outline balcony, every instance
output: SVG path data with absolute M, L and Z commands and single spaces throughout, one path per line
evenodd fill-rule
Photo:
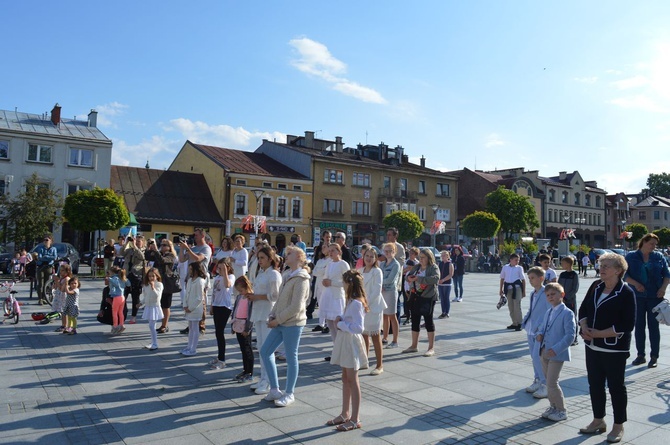
M 398 187 L 394 188 L 379 188 L 379 198 L 389 198 L 401 200 L 405 200 L 416 201 L 418 198 L 418 191 L 408 191 Z

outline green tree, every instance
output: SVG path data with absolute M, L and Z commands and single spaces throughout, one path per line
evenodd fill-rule
M 104 189 L 98 188 L 91 190 L 81 190 L 67 196 L 63 210 L 63 215 L 74 229 L 88 232 L 92 232 L 98 230 L 116 230 L 128 224 L 129 220 L 129 214 L 122 198 L 114 193 L 114 191 L 108 188 Z
M 531 232 L 540 225 L 536 215 L 535 210 L 529 199 L 499 185 L 498 189 L 486 195 L 486 210 L 491 213 L 495 214 L 499 219 L 501 223 L 501 230 L 505 234 L 505 238 L 510 238 L 512 234 Z
M 483 239 L 495 237 L 500 229 L 501 223 L 497 216 L 489 212 L 476 211 L 475 212 L 467 216 L 462 222 L 460 227 L 463 234 L 469 237 Z
M 419 217 L 415 213 L 408 211 L 398 211 L 388 214 L 383 220 L 384 227 L 393 227 L 397 228 L 399 232 L 398 239 L 399 242 L 413 240 L 418 237 L 423 233 L 424 227 Z
M 5 208 L 5 218 L 7 222 L 7 233 L 8 239 L 14 242 L 17 246 L 25 244 L 26 248 L 30 248 L 36 240 L 50 232 L 56 227 L 60 226 L 62 222 L 61 212 L 62 206 L 62 200 L 60 196 L 60 190 L 52 190 L 39 179 L 35 172 L 26 181 L 24 190 L 15 197 L 7 196 L 0 197 L 0 204 Z
M 649 194 L 664 197 L 670 197 L 670 174 L 664 172 L 659 174 L 650 173 L 647 182 L 647 187 Z
M 662 228 L 651 232 L 653 233 L 659 237 L 659 244 L 661 247 L 665 247 L 670 246 L 670 229 L 668 228 Z
M 626 226 L 626 232 L 631 232 L 632 234 L 631 238 L 628 239 L 628 242 L 635 244 L 646 234 L 648 233 L 648 228 L 643 224 L 637 223 L 633 223 Z M 623 240 L 624 242 L 627 240 Z

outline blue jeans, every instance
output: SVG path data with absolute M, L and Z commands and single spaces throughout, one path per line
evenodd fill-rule
M 658 358 L 660 346 L 660 335 L 659 324 L 652 309 L 663 300 L 656 298 L 641 297 L 643 298 L 636 298 L 636 304 L 635 339 L 637 353 L 640 357 L 645 355 L 646 331 L 647 324 L 649 329 L 650 356 Z
M 453 285 L 454 285 L 454 289 L 455 297 L 458 298 L 462 298 L 463 292 L 463 275 L 454 275 L 452 279 Z
M 440 299 L 441 309 L 441 314 L 449 314 L 450 310 L 450 301 L 451 285 L 438 285 L 438 290 Z
M 283 341 L 285 348 L 285 352 L 287 367 L 286 388 L 285 392 L 289 394 L 293 394 L 298 375 L 299 368 L 298 357 L 298 350 L 301 334 L 304 326 L 281 326 L 271 329 L 261 348 L 260 353 L 261 359 L 266 370 L 271 388 L 279 388 L 277 370 L 275 360 L 274 353 Z

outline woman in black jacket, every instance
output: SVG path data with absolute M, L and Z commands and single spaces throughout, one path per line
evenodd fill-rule
M 609 388 L 614 416 L 614 425 L 607 438 L 608 442 L 619 442 L 623 436 L 623 424 L 627 419 L 627 395 L 625 383 L 625 370 L 626 362 L 630 354 L 631 334 L 635 325 L 636 303 L 634 294 L 631 288 L 623 282 L 622 278 L 627 269 L 627 264 L 622 256 L 612 253 L 600 255 L 600 280 L 595 281 L 588 291 L 579 309 L 579 322 L 586 349 L 586 365 L 594 420 L 586 427 L 579 430 L 581 434 L 603 433 L 608 428 L 604 420 L 606 403 L 605 382 Z

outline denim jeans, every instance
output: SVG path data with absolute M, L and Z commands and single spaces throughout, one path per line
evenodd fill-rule
M 637 353 L 640 357 L 645 355 L 646 339 L 646 330 L 647 324 L 649 331 L 650 356 L 658 358 L 660 346 L 660 336 L 659 323 L 656 319 L 652 309 L 663 300 L 656 298 L 641 297 L 643 298 L 636 298 L 636 312 L 635 333 L 634 331 Z
M 451 287 L 450 283 L 449 285 L 438 285 L 438 290 L 440 299 L 441 309 L 441 314 L 449 314 L 450 310 L 450 299 Z
M 454 275 L 452 279 L 454 287 L 454 291 L 456 299 L 457 298 L 462 298 L 463 292 L 463 275 Z
M 304 326 L 283 326 L 279 325 L 271 330 L 261 348 L 260 353 L 261 359 L 266 370 L 271 388 L 279 388 L 277 370 L 275 360 L 274 353 L 283 341 L 285 347 L 285 352 L 287 367 L 286 388 L 285 392 L 289 394 L 293 394 L 299 371 L 298 354 L 298 350 L 301 334 Z

